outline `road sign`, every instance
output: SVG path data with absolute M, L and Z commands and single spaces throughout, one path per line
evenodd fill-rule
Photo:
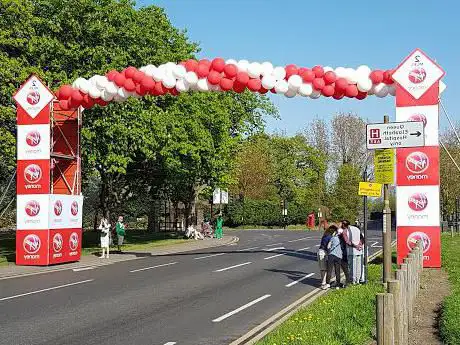
M 414 122 L 410 121 L 408 122 L 378 123 L 374 124 L 368 124 L 366 127 L 366 143 L 368 149 L 384 149 L 391 148 L 414 147 L 425 146 L 424 126 L 423 122 Z
M 424 54 L 420 49 L 416 49 L 413 53 L 408 56 L 395 71 L 392 75 L 392 78 L 405 90 L 416 99 L 418 99 L 439 80 L 443 77 L 445 73 L 438 64 L 437 64 Z
M 378 183 L 364 182 L 359 182 L 359 186 L 358 195 L 363 196 L 375 197 L 379 197 L 381 196 L 381 192 L 382 184 Z
M 375 150 L 374 155 L 374 170 L 375 182 L 383 184 L 394 184 L 394 168 L 395 164 L 394 157 L 394 153 L 393 149 L 385 149 L 383 150 Z
M 219 188 L 216 188 L 213 192 L 213 204 L 228 204 L 228 192 Z

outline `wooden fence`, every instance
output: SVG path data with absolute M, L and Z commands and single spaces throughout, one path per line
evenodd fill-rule
M 376 295 L 376 314 L 377 336 L 377 345 L 404 345 L 408 344 L 408 333 L 413 321 L 413 310 L 417 295 L 419 291 L 421 274 L 423 267 L 423 245 L 420 240 L 404 260 L 400 267 L 395 273 L 395 279 L 390 280 L 387 284 L 387 293 L 381 293 Z

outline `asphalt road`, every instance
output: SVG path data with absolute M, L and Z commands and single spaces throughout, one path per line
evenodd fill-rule
M 0 344 L 14 345 L 46 344 L 151 345 L 213 345 L 228 344 L 319 285 L 316 255 L 320 234 L 297 231 L 257 231 L 231 231 L 241 239 L 237 244 L 195 252 L 162 256 L 150 256 L 88 270 L 67 270 L 47 274 L 4 280 L 0 280 Z M 371 253 L 381 248 L 381 232 L 370 230 L 368 236 Z

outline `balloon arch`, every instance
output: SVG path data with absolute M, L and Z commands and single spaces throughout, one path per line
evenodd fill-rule
M 244 60 L 225 60 L 221 58 L 196 60 L 192 59 L 178 63 L 169 62 L 158 66 L 149 65 L 139 68 L 129 67 L 121 71 L 112 70 L 105 75 L 95 75 L 88 79 L 78 78 L 70 85 L 63 85 L 54 94 L 35 75 L 28 79 L 14 95 L 17 105 L 17 210 L 16 263 L 24 265 L 46 265 L 79 260 L 81 253 L 83 196 L 81 190 L 80 130 L 82 123 L 82 111 L 96 105 L 105 106 L 110 102 L 122 102 L 131 97 L 174 95 L 189 91 L 231 91 L 242 93 L 247 89 L 255 93 L 265 94 L 270 92 L 288 97 L 302 96 L 311 98 L 330 97 L 339 100 L 345 97 L 362 100 L 373 94 L 377 97 L 396 96 L 396 121 L 422 121 L 425 128 L 425 147 L 396 149 L 396 159 L 398 262 L 406 255 L 415 241 L 422 239 L 425 245 L 424 264 L 429 267 L 440 267 L 439 170 L 439 145 L 438 134 L 439 112 L 439 94 L 443 86 L 440 81 L 445 72 L 420 50 L 416 49 L 394 70 L 372 69 L 365 65 L 354 68 L 316 66 L 309 68 L 292 65 L 274 67 L 269 61 L 261 63 Z M 391 130 L 389 135 L 401 135 Z

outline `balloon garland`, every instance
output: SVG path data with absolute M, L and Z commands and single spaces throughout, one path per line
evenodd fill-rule
M 81 78 L 76 79 L 72 85 L 63 85 L 56 91 L 56 96 L 60 103 L 60 107 L 64 110 L 81 106 L 88 109 L 96 105 L 104 106 L 111 102 L 122 102 L 131 97 L 139 98 L 148 95 L 158 96 L 168 94 L 177 95 L 182 92 L 193 91 L 234 91 L 242 94 L 246 89 L 263 94 L 269 92 L 283 94 L 287 97 L 301 96 L 316 99 L 320 97 L 331 97 L 337 100 L 347 97 L 361 100 L 371 95 L 382 98 L 388 95 L 396 95 L 392 76 L 392 70 L 372 70 L 366 65 L 359 66 L 357 69 L 340 67 L 335 68 L 318 66 L 311 68 L 300 67 L 291 64 L 284 67 L 280 66 L 275 67 L 269 62 L 258 63 L 245 60 L 225 60 L 221 58 L 216 58 L 211 61 L 206 59 L 198 60 L 189 59 L 178 64 L 170 62 L 157 66 L 150 65 L 139 68 L 129 67 L 120 72 L 113 70 L 109 71 L 105 76 L 95 75 L 89 79 Z

